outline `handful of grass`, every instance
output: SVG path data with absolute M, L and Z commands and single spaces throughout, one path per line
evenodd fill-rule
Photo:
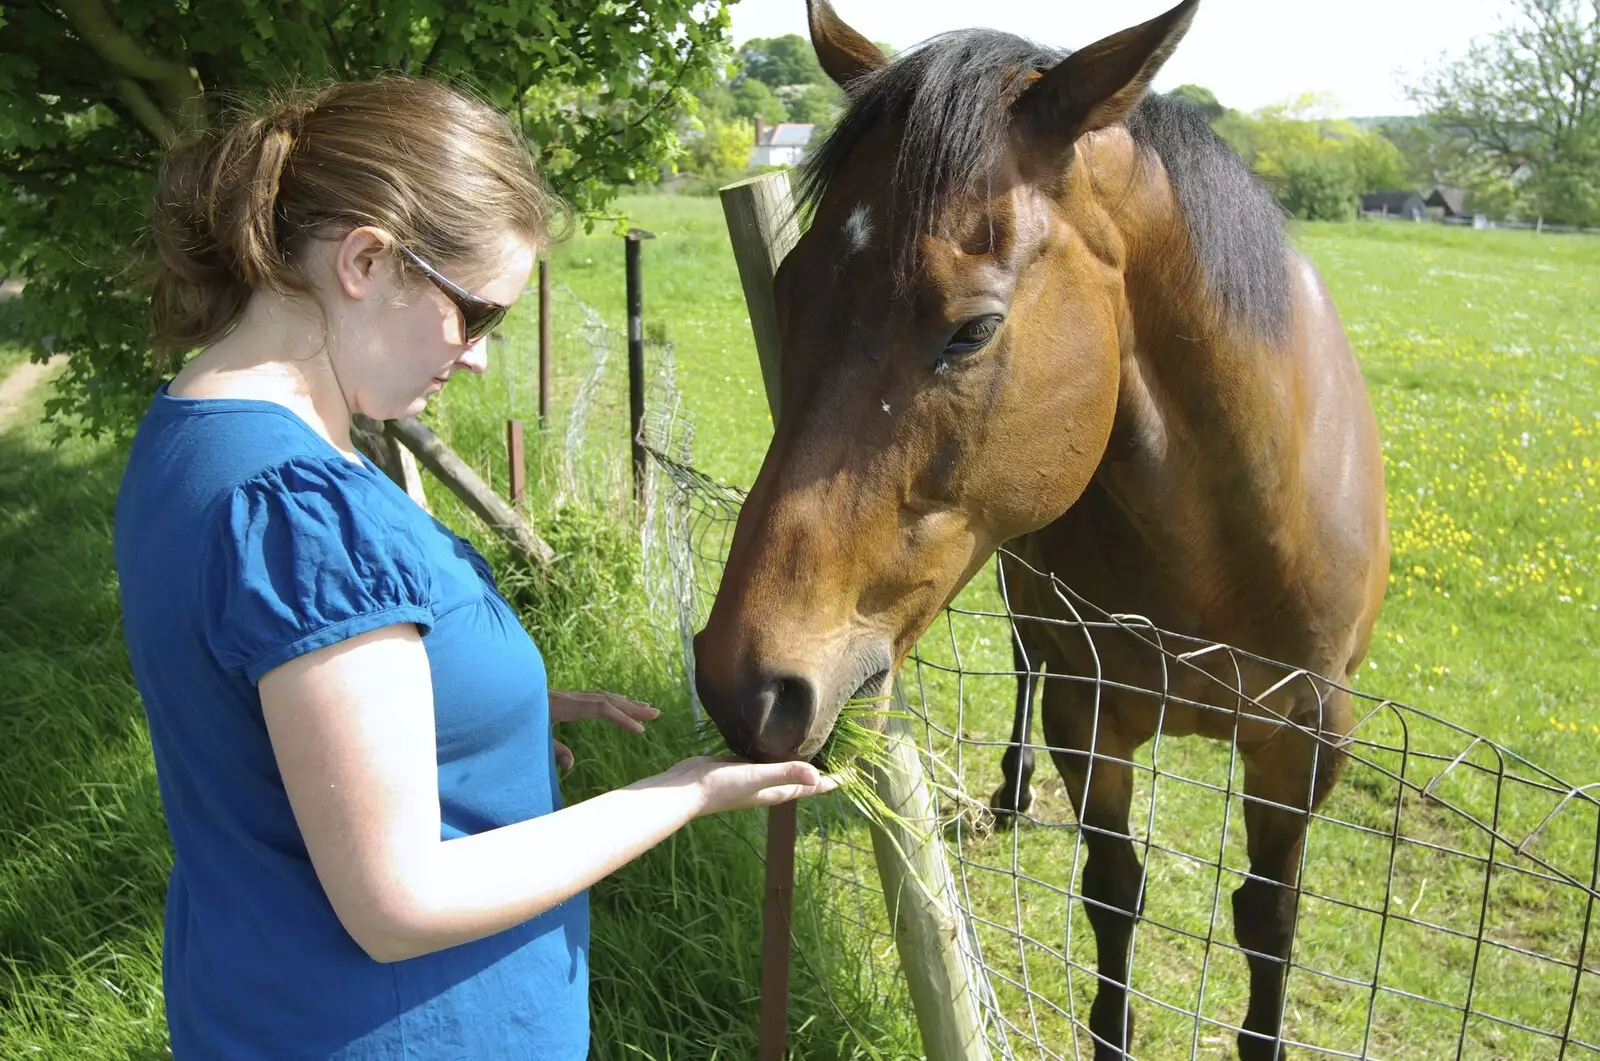
M 884 803 L 873 782 L 873 773 L 888 766 L 891 758 L 890 743 L 893 739 L 882 728 L 889 718 L 909 718 L 904 712 L 889 712 L 881 706 L 891 698 L 887 696 L 852 698 L 844 703 L 827 741 L 811 760 L 820 770 L 837 778 L 839 792 L 869 820 L 882 827 L 905 824 L 901 817 Z M 696 733 L 703 746 L 727 747 L 713 721 L 707 716 L 702 716 Z

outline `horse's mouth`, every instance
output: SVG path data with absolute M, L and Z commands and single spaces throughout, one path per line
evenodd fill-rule
M 858 684 L 853 691 L 836 706 L 827 732 L 818 737 L 811 737 L 801 749 L 798 756 L 820 767 L 825 766 L 819 760 L 841 718 L 852 704 L 859 705 L 860 710 L 851 711 L 851 717 L 861 725 L 881 730 L 885 721 L 883 700 L 888 697 L 891 686 L 891 670 L 885 667 L 872 673 Z M 809 747 L 814 741 L 816 747 Z
M 841 706 L 841 710 L 847 705 L 863 701 L 880 700 L 890 695 L 889 681 L 890 673 L 889 668 L 882 668 L 863 681 Z M 874 710 L 873 714 L 882 713 Z

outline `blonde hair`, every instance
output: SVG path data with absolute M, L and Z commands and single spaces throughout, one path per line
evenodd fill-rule
M 554 220 L 569 220 L 569 207 L 545 189 L 526 144 L 502 112 L 451 87 L 421 78 L 388 76 L 368 82 L 349 82 L 291 95 L 255 111 L 237 110 L 223 126 L 201 132 L 173 148 L 160 167 L 153 213 L 152 342 L 160 359 L 212 343 L 232 329 L 255 290 L 310 293 L 298 254 L 313 236 L 339 236 L 365 224 L 383 228 L 436 267 L 480 275 L 494 270 L 506 228 L 534 244 L 549 242 Z M 397 267 L 404 272 L 410 264 L 396 254 Z

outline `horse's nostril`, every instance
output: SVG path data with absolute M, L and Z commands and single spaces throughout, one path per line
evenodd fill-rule
M 795 675 L 773 676 L 763 684 L 758 694 L 752 730 L 753 750 L 756 757 L 772 761 L 781 761 L 790 758 L 805 740 L 817 708 L 818 696 L 816 685 L 810 679 Z

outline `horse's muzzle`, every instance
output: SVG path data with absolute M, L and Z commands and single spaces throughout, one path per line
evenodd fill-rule
M 712 659 L 702 634 L 696 637 L 696 687 L 699 699 L 736 755 L 762 762 L 778 762 L 814 756 L 824 744 L 846 699 L 857 692 L 870 675 L 887 673 L 888 646 L 875 643 L 855 645 L 840 658 L 815 667 L 776 663 L 734 669 L 731 674 Z
M 697 668 L 696 687 L 700 699 L 732 751 L 739 756 L 760 762 L 778 762 L 792 759 L 810 734 L 819 698 L 816 681 L 799 673 L 754 671 L 731 682 L 718 681 L 709 667 Z

